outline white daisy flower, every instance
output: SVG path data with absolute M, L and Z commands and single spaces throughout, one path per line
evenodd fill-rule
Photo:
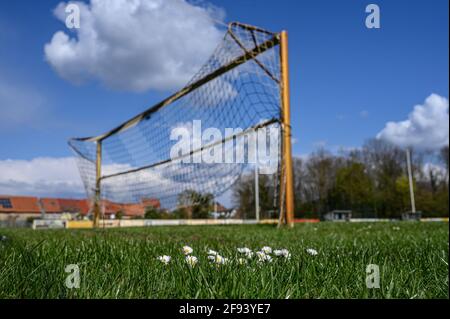
M 289 251 L 286 249 L 282 249 L 278 250 L 274 250 L 274 255 L 278 257 L 283 257 L 287 259 L 290 259 L 291 255 Z
M 157 259 L 166 265 L 170 263 L 171 259 L 171 256 L 164 255 L 162 256 L 157 257 Z
M 229 262 L 228 258 L 225 258 L 219 255 L 213 256 L 215 259 L 214 258 L 214 263 L 218 265 L 223 265 Z
M 282 256 L 282 250 L 274 250 L 273 252 L 275 256 L 280 257 L 278 256 Z
M 190 255 L 193 251 L 193 249 L 189 246 L 184 246 L 182 249 L 183 253 L 186 255 Z
M 283 257 L 287 259 L 290 259 L 291 257 L 291 253 L 286 249 L 281 250 L 283 251 Z
M 206 258 L 209 258 L 207 259 L 213 262 L 215 261 L 216 257 L 217 256 L 211 255 L 210 255 Z
M 208 250 L 207 254 L 210 255 L 214 256 L 218 255 L 218 252 L 217 252 L 213 250 Z
M 194 256 L 188 255 L 190 256 L 186 256 L 185 260 L 188 265 L 192 268 L 195 267 L 195 266 L 198 262 L 198 258 Z
M 218 255 L 216 255 L 215 258 L 214 262 L 217 264 L 223 264 L 224 262 L 224 258 L 222 256 Z
M 265 247 L 262 247 L 261 251 L 265 253 L 266 254 L 271 254 L 272 252 L 272 248 L 268 246 L 263 246 Z
M 305 251 L 307 251 L 307 253 L 313 256 L 317 255 L 318 253 L 318 251 L 314 249 L 310 248 L 309 248 Z
M 243 254 L 247 254 L 252 252 L 249 248 L 245 247 L 241 248 L 237 248 L 238 252 Z
M 248 259 L 252 259 L 254 255 L 255 254 L 251 251 L 249 251 L 249 252 L 245 254 L 245 257 Z
M 272 257 L 271 256 L 266 254 L 266 253 L 262 251 L 258 251 L 257 253 L 256 251 L 256 255 L 258 258 L 258 262 L 270 262 L 272 261 Z
M 239 265 L 243 265 L 247 264 L 247 259 L 241 258 L 238 259 L 238 263 Z

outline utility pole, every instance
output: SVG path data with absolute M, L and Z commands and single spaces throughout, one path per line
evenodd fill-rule
M 412 213 L 415 214 L 416 212 L 415 202 L 414 193 L 413 178 L 412 174 L 411 159 L 411 149 L 408 147 L 406 151 L 407 162 L 407 166 L 409 183 L 410 194 L 411 206 Z

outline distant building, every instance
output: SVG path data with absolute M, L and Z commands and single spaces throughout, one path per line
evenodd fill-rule
M 78 216 L 85 216 L 89 213 L 90 205 L 88 200 L 84 199 L 73 199 L 51 198 L 42 198 L 38 200 L 44 219 L 72 219 Z
M 116 219 L 119 214 L 123 215 L 121 217 L 125 219 L 144 218 L 146 208 L 151 207 L 158 209 L 160 209 L 161 205 L 159 199 L 142 199 L 140 203 L 118 203 L 107 200 L 102 200 L 102 212 L 105 219 Z
M 216 219 L 220 218 L 224 219 L 228 218 L 232 218 L 236 214 L 236 210 L 227 208 L 218 202 L 215 202 L 213 206 L 213 211 L 210 213 L 211 217 Z
M 18 196 L 0 195 L 0 221 L 1 225 L 14 227 L 15 226 L 26 226 L 27 220 L 40 218 L 45 219 L 64 219 L 87 218 L 92 215 L 92 208 L 91 201 L 87 199 L 42 198 L 27 196 Z M 139 203 L 118 203 L 107 200 L 103 200 L 101 204 L 102 212 L 105 219 L 115 219 L 118 213 L 122 214 L 122 218 L 128 219 L 139 218 L 144 218 L 146 207 L 152 207 L 160 209 L 161 205 L 158 199 L 145 198 Z
M 17 226 L 24 226 L 29 218 L 39 218 L 41 215 L 41 210 L 39 206 L 37 197 L 15 196 L 0 195 L 0 223 L 3 225 L 12 227 Z
M 342 221 L 340 222 L 346 221 L 350 221 L 350 220 L 352 216 L 352 211 L 350 210 L 334 210 L 324 215 L 324 219 L 327 221 Z

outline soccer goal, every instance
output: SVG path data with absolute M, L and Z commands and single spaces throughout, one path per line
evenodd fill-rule
M 222 41 L 208 60 L 182 89 L 115 128 L 99 136 L 70 139 L 69 145 L 76 154 L 78 167 L 88 196 L 93 202 L 94 225 L 98 225 L 104 203 L 126 205 L 132 210 L 134 206 L 144 203 L 157 203 L 158 207 L 170 213 L 179 207 L 188 194 L 209 194 L 219 196 L 231 188 L 250 165 L 264 165 L 258 158 L 251 164 L 255 154 L 261 154 L 259 149 L 277 148 L 275 174 L 277 183 L 275 188 L 278 216 L 280 222 L 292 225 L 294 209 L 293 174 L 292 167 L 287 32 L 273 33 L 254 26 L 234 22 L 229 24 Z M 268 138 L 261 143 L 259 135 L 278 136 L 274 139 Z M 256 151 L 249 145 L 253 138 L 258 141 Z M 209 138 L 195 133 L 200 127 Z M 190 140 L 181 144 L 181 138 Z

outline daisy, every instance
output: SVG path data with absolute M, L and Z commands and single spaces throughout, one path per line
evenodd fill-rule
M 184 254 L 186 255 L 190 255 L 193 251 L 193 249 L 189 246 L 184 246 L 182 249 Z
M 225 258 L 219 255 L 215 255 L 217 256 L 211 256 L 209 257 L 214 257 L 214 260 L 212 260 L 215 264 L 219 265 L 223 265 L 227 263 L 228 263 L 228 258 Z
M 266 254 L 268 254 L 272 253 L 272 248 L 268 246 L 263 246 L 265 247 L 261 247 L 263 248 L 260 250 Z
M 247 264 L 247 260 L 243 258 L 239 258 L 238 260 L 238 264 L 241 265 L 243 265 Z
M 274 250 L 274 255 L 278 257 L 283 257 L 287 259 L 290 259 L 291 255 L 289 251 L 286 249 L 283 249 L 279 250 Z
M 207 254 L 213 256 L 219 255 L 218 254 L 216 251 L 212 250 L 208 250 Z
M 282 256 L 282 250 L 274 250 L 273 252 L 275 256 L 280 257 L 278 256 Z
M 270 262 L 272 261 L 272 257 L 271 256 L 266 254 L 266 253 L 262 251 L 258 251 L 256 254 L 258 258 L 258 262 Z
M 169 264 L 170 260 L 171 262 L 171 256 L 164 255 L 162 256 L 157 257 L 157 259 L 166 265 Z
M 245 247 L 241 248 L 237 248 L 238 252 L 243 254 L 247 254 L 252 252 L 251 251 L 249 248 Z
M 194 256 L 189 256 L 191 255 L 187 256 L 186 256 L 185 260 L 189 267 L 193 268 L 198 262 L 198 258 Z
M 318 254 L 317 250 L 310 248 L 309 248 L 305 251 L 307 251 L 307 253 L 313 256 L 317 255 Z

